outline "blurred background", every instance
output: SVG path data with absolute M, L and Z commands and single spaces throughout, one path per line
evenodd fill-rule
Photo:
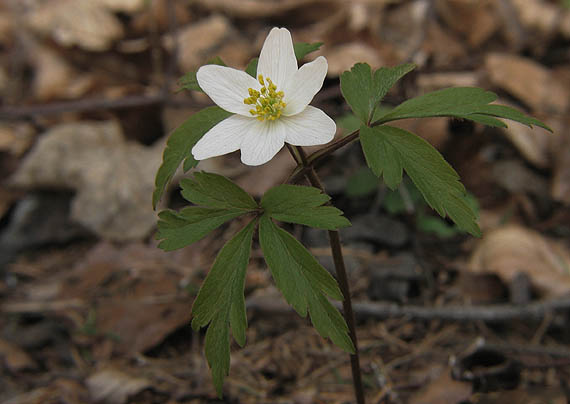
M 325 86 L 312 102 L 337 120 L 339 138 L 357 126 L 339 91 L 339 74 L 359 61 L 377 68 L 412 61 L 419 66 L 391 91 L 381 106 L 388 109 L 408 98 L 449 86 L 478 86 L 498 93 L 501 103 L 514 106 L 552 126 L 554 134 L 512 123 L 504 130 L 446 118 L 402 121 L 397 124 L 426 138 L 457 169 L 479 211 L 484 238 L 474 240 L 431 212 L 409 180 L 391 193 L 367 169 L 358 144 L 340 150 L 318 167 L 328 192 L 354 225 L 341 232 L 357 314 L 365 388 L 370 403 L 567 403 L 569 395 L 570 223 L 570 3 L 559 0 L 2 0 L 0 10 L 0 404 L 151 403 L 344 403 L 353 400 L 348 356 L 318 336 L 308 322 L 290 311 L 276 290 L 255 243 L 246 283 L 249 327 L 246 347 L 232 351 L 232 366 L 223 401 L 216 398 L 202 350 L 203 333 L 193 333 L 189 325 L 191 304 L 218 249 L 242 224 L 234 221 L 191 247 L 166 254 L 155 247 L 156 212 L 150 207 L 154 178 L 168 134 L 193 113 L 212 103 L 204 94 L 178 90 L 178 78 L 218 55 L 230 66 L 242 69 L 257 55 L 271 26 L 287 26 L 296 42 L 325 42 L 308 60 L 323 54 L 330 64 Z M 201 162 L 197 168 L 226 175 L 257 197 L 272 186 L 284 182 L 295 165 L 285 150 L 261 167 L 245 167 L 234 154 Z M 288 227 L 328 269 L 333 269 L 325 232 Z M 177 188 L 179 172 L 161 208 L 184 206 Z

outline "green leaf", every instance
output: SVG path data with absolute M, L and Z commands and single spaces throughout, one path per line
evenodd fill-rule
M 277 220 L 290 223 L 295 223 L 323 229 L 334 230 L 343 227 L 350 226 L 350 222 L 343 216 L 343 212 L 332 206 L 322 206 L 330 200 L 329 196 L 323 193 L 319 189 L 312 187 L 283 184 L 270 189 L 264 195 L 261 201 L 261 206 L 265 213 Z
M 371 67 L 365 63 L 357 63 L 352 67 L 350 71 L 346 71 L 341 74 L 341 90 L 344 97 L 357 117 L 364 123 L 368 124 L 373 116 L 377 106 L 392 86 L 400 79 L 416 67 L 414 64 L 405 64 L 390 68 L 381 68 L 372 73 Z
M 459 87 L 455 88 L 449 88 L 429 93 L 404 102 L 379 119 L 378 124 L 400 119 L 445 116 L 471 120 L 491 126 L 506 127 L 503 122 L 495 119 L 495 117 L 513 120 L 529 126 L 536 125 L 550 131 L 553 131 L 543 123 L 514 109 L 503 105 L 488 105 L 497 99 L 497 95 L 479 88 L 469 87 Z
M 232 115 L 232 114 L 218 107 L 214 106 L 202 110 L 194 114 L 175 130 L 170 136 L 163 154 L 163 161 L 157 173 L 155 181 L 155 187 L 152 200 L 154 210 L 165 189 L 167 184 L 171 179 L 180 164 L 185 160 L 184 165 L 185 171 L 194 166 L 198 163 L 191 154 L 191 150 L 204 134 L 221 121 Z
M 241 188 L 226 177 L 216 174 L 204 172 L 195 172 L 192 178 L 182 179 L 181 184 L 182 190 L 181 194 L 187 200 L 195 204 L 205 206 L 209 208 L 250 211 L 258 209 L 258 206 L 254 199 Z
M 461 229 L 470 233 L 475 236 L 480 236 L 480 230 L 476 222 L 477 214 L 467 202 L 465 189 L 459 181 L 459 177 L 455 171 L 444 159 L 439 152 L 423 139 L 409 132 L 399 128 L 384 125 L 371 128 L 362 125 L 360 135 L 361 143 L 368 165 L 377 176 L 383 175 L 387 185 L 393 189 L 400 183 L 403 169 L 405 170 L 423 196 L 427 203 L 443 217 L 447 214 Z
M 434 234 L 443 239 L 452 237 L 457 235 L 460 231 L 457 226 L 452 226 L 448 224 L 445 220 L 438 217 L 422 214 L 417 214 L 417 226 L 419 230 L 425 233 L 429 233 Z
M 256 58 L 251 59 L 246 68 L 245 71 L 247 73 L 251 76 L 255 78 L 257 78 L 257 74 L 256 76 L 258 61 L 259 60 L 256 56 Z
M 328 300 L 325 294 L 337 300 L 342 300 L 342 294 L 335 280 L 295 238 L 285 231 L 274 224 L 268 215 L 263 215 L 260 220 L 259 237 L 263 254 L 278 288 L 280 289 L 288 303 L 304 318 L 309 313 L 313 324 L 322 337 L 328 337 L 338 346 L 350 353 L 354 353 L 354 347 L 348 335 L 348 328 L 343 318 L 339 312 Z
M 371 96 L 374 107 L 379 103 L 393 86 L 404 76 L 409 73 L 417 67 L 415 64 L 404 64 L 393 67 L 381 67 L 374 72 L 373 81 L 374 87 L 373 87 Z
M 229 374 L 230 364 L 230 345 L 229 330 L 230 326 L 235 340 L 241 346 L 245 346 L 247 322 L 244 293 L 245 277 L 251 249 L 256 220 L 252 220 L 249 224 L 224 245 L 208 274 L 193 304 L 192 311 L 193 318 L 192 327 L 196 330 L 210 323 L 205 338 L 205 350 L 208 363 L 211 369 L 213 380 L 218 394 L 221 398 L 224 377 Z
M 179 212 L 168 210 L 163 211 L 159 213 L 158 230 L 156 238 L 163 241 L 159 243 L 158 247 L 166 251 L 169 251 L 181 248 L 191 244 L 201 239 L 209 233 L 224 223 L 246 213 L 242 210 L 235 209 L 231 210 L 191 206 L 183 209 Z
M 323 42 L 307 43 L 299 42 L 294 44 L 294 47 L 295 57 L 299 60 L 303 59 L 306 55 L 313 52 L 318 50 L 323 44 Z
M 196 75 L 196 71 L 192 71 L 187 73 L 178 80 L 178 83 L 180 87 L 178 91 L 186 90 L 203 92 L 199 85 L 197 81 Z M 217 56 L 212 59 L 208 61 L 205 65 L 211 64 L 223 66 L 227 66 L 220 57 Z
M 341 87 L 341 91 L 343 96 L 352 109 L 355 115 L 364 123 L 368 123 L 373 108 L 371 92 L 373 87 L 371 67 L 365 63 L 357 63 L 348 71 L 343 72 L 340 77 Z

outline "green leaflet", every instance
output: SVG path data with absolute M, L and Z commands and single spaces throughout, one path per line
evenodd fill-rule
M 299 42 L 294 44 L 294 50 L 295 56 L 299 61 L 304 58 L 307 54 L 311 53 L 320 49 L 320 48 L 323 44 L 323 42 L 308 43 Z
M 181 181 L 182 195 L 185 199 L 195 204 L 220 209 L 235 209 L 249 211 L 256 210 L 258 206 L 251 196 L 237 185 L 225 177 L 217 174 L 202 172 L 195 172 L 193 178 L 186 178 Z
M 287 301 L 303 318 L 309 313 L 313 324 L 322 337 L 328 337 L 338 346 L 350 353 L 354 352 L 354 347 L 348 335 L 348 328 L 340 313 L 328 300 L 325 295 L 338 300 L 342 300 L 342 295 L 335 280 L 316 260 L 305 248 L 301 243 L 288 233 L 274 224 L 268 215 L 263 215 L 260 220 L 259 235 L 260 242 L 263 253 L 277 286 L 281 291 Z
M 223 379 L 229 374 L 230 364 L 230 343 L 229 330 L 230 326 L 235 340 L 241 346 L 245 345 L 247 322 L 244 293 L 245 278 L 247 266 L 249 261 L 253 235 L 255 228 L 256 220 L 252 220 L 249 224 L 226 243 L 219 253 L 200 290 L 192 308 L 192 328 L 196 330 L 209 324 L 205 339 L 205 350 L 208 363 L 211 369 L 213 379 L 218 395 L 222 396 Z
M 156 208 L 157 203 L 161 198 L 167 184 L 171 179 L 180 164 L 185 160 L 184 168 L 187 170 L 197 164 L 191 153 L 191 149 L 201 138 L 204 134 L 221 121 L 232 115 L 232 114 L 216 106 L 202 110 L 192 115 L 170 135 L 165 149 L 163 155 L 163 161 L 156 175 L 155 182 L 155 188 L 152 199 L 153 208 Z
M 548 126 L 536 119 L 526 116 L 522 113 L 508 106 L 489 104 L 497 99 L 497 95 L 479 88 L 465 87 L 449 88 L 429 93 L 404 102 L 380 118 L 376 123 L 383 123 L 400 119 L 445 116 L 472 120 L 489 126 L 506 127 L 505 123 L 495 118 L 503 118 L 513 120 L 529 126 L 536 125 L 552 132 Z
M 233 210 L 208 208 L 204 207 L 191 206 L 183 209 L 179 212 L 168 210 L 162 211 L 159 215 L 157 239 L 162 240 L 157 246 L 165 251 L 169 251 L 181 248 L 191 244 L 201 239 L 209 233 L 224 223 L 246 213 L 242 210 L 234 209 Z
M 385 125 L 372 128 L 362 125 L 360 131 L 360 140 L 368 165 L 377 176 L 383 175 L 386 184 L 393 189 L 401 182 L 403 169 L 405 170 L 423 196 L 427 203 L 443 217 L 447 214 L 459 227 L 475 236 L 480 236 L 480 230 L 476 222 L 477 215 L 466 201 L 466 192 L 456 172 L 443 158 L 439 152 L 423 139 L 405 130 Z
M 266 214 L 277 220 L 292 223 L 296 223 L 318 228 L 333 230 L 343 227 L 350 226 L 350 222 L 342 215 L 342 211 L 332 206 L 322 206 L 330 200 L 329 196 L 323 193 L 318 189 L 313 187 L 290 185 L 285 184 L 274 187 L 266 192 L 261 201 L 261 206 Z
M 196 77 L 196 71 L 192 71 L 187 73 L 178 80 L 179 87 L 178 92 L 185 90 L 196 91 L 203 92 L 198 83 Z M 223 66 L 227 66 L 220 57 L 215 57 L 204 64 L 206 65 L 211 64 Z
M 348 178 L 345 190 L 346 195 L 352 198 L 357 198 L 366 196 L 378 191 L 379 183 L 377 176 L 367 167 L 361 167 L 353 174 Z
M 414 64 L 405 64 L 390 68 L 381 68 L 372 73 L 371 67 L 365 63 L 357 63 L 352 67 L 350 71 L 346 71 L 341 74 L 341 90 L 345 99 L 361 122 L 368 124 L 371 120 L 377 106 L 392 86 L 400 79 L 416 67 Z

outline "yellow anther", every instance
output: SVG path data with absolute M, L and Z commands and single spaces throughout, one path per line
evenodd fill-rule
M 260 74 L 258 76 L 258 81 L 262 86 L 259 91 L 252 88 L 248 89 L 249 97 L 244 98 L 243 104 L 255 106 L 255 109 L 250 109 L 249 113 L 254 116 L 260 121 L 269 120 L 274 121 L 282 116 L 282 111 L 286 105 L 283 101 L 284 95 L 284 91 L 277 91 L 277 85 L 273 83 L 271 79 Z

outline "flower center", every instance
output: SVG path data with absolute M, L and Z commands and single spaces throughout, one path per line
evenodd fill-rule
M 283 91 L 276 92 L 277 87 L 271 80 L 269 77 L 265 78 L 260 74 L 257 79 L 262 86 L 260 91 L 250 88 L 248 90 L 250 97 L 244 98 L 244 104 L 256 107 L 249 111 L 251 115 L 256 117 L 260 121 L 268 120 L 273 121 L 280 117 L 283 109 L 286 105 L 282 100 L 284 96 Z

